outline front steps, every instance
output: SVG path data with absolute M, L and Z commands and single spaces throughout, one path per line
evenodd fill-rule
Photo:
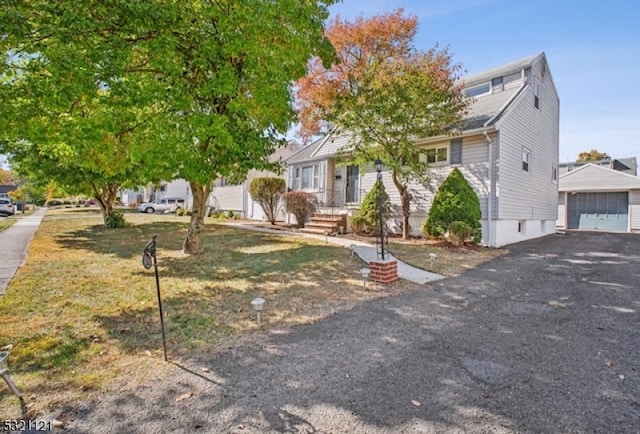
M 304 228 L 298 229 L 302 232 L 320 234 L 325 235 L 329 233 L 340 233 L 342 227 L 342 232 L 345 233 L 347 226 L 346 214 L 337 214 L 315 213 L 310 222 L 306 224 Z

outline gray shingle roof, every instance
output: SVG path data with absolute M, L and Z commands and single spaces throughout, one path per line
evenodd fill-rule
M 511 88 L 505 90 L 476 98 L 470 107 L 468 115 L 463 119 L 462 126 L 462 130 L 469 130 L 479 128 L 493 124 L 507 107 L 509 102 L 513 100 L 522 89 L 524 85 Z M 544 53 L 539 53 L 495 68 L 468 76 L 464 78 L 465 87 L 471 87 L 488 82 L 494 78 L 504 76 L 521 71 L 526 68 L 531 67 L 533 63 L 544 57 Z M 490 124 L 486 123 L 491 120 Z
M 313 142 L 309 145 L 304 147 L 299 151 L 294 154 L 285 161 L 289 165 L 305 161 L 310 161 L 315 158 L 310 158 L 311 156 L 325 140 L 326 140 L 327 136 L 325 136 Z M 324 159 L 319 157 L 318 159 Z

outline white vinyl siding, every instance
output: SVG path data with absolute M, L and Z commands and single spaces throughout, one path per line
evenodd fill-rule
M 558 164 L 559 120 L 559 103 L 549 74 L 540 74 L 541 96 L 541 105 L 545 110 L 536 110 L 532 103 L 533 93 L 532 86 L 526 87 L 496 124 L 499 134 L 499 203 L 498 218 L 513 220 L 556 220 L 558 209 L 558 185 L 552 181 L 549 171 L 553 164 Z M 528 173 L 522 171 L 522 154 L 523 146 L 531 150 Z M 532 73 L 536 74 L 540 68 L 540 64 L 535 64 Z
M 558 192 L 558 215 L 556 225 L 558 228 L 563 229 L 566 227 L 566 193 L 562 192 Z
M 215 198 L 215 205 L 218 210 L 229 211 L 244 212 L 244 185 L 236 185 L 234 186 L 219 186 L 214 188 L 213 195 Z
M 629 192 L 629 216 L 630 230 L 634 232 L 640 232 L 640 190 L 633 190 Z

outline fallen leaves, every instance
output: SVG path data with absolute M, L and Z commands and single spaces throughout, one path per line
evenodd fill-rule
M 189 398 L 193 396 L 194 395 L 193 391 L 189 391 L 189 392 L 182 394 L 177 397 L 176 396 L 175 402 L 179 402 Z

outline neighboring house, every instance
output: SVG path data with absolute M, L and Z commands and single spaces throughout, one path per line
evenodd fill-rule
M 560 175 L 578 168 L 587 164 L 597 165 L 632 175 L 637 177 L 637 161 L 635 157 L 628 158 L 615 159 L 607 158 L 602 160 L 592 161 L 584 161 L 574 162 L 560 163 L 559 170 Z
M 217 210 L 226 212 L 231 211 L 245 218 L 262 221 L 266 219 L 263 209 L 258 203 L 253 201 L 250 196 L 248 190 L 250 184 L 253 179 L 260 177 L 275 177 L 284 178 L 284 176 L 273 172 L 266 171 L 250 170 L 246 178 L 242 183 L 234 185 L 228 184 L 226 179 L 220 178 L 215 181 L 213 190 L 209 198 L 208 202 L 211 207 Z M 288 158 L 300 149 L 300 145 L 296 141 L 292 140 L 283 147 L 276 150 L 269 158 L 270 162 L 279 162 L 285 165 Z M 284 211 L 280 210 L 277 220 L 284 220 L 285 216 Z
M 193 207 L 193 197 L 189 183 L 183 179 L 177 179 L 170 181 L 163 181 L 158 184 L 150 184 L 146 186 L 135 189 L 123 189 L 120 193 L 120 200 L 125 205 L 131 205 L 145 202 L 149 202 L 167 197 L 177 197 L 185 199 L 185 205 L 188 210 Z
M 482 212 L 482 244 L 495 247 L 554 233 L 557 218 L 559 123 L 559 99 L 544 52 L 494 69 L 467 77 L 464 81 L 466 95 L 474 99 L 459 131 L 452 135 L 433 137 L 416 140 L 416 145 L 424 150 L 423 158 L 429 163 L 430 183 L 426 185 L 411 184 L 413 197 L 410 223 L 412 233 L 417 236 L 439 186 L 454 167 L 459 168 L 478 195 Z M 377 176 L 371 164 L 365 168 L 338 165 L 336 159 L 339 151 L 349 144 L 349 136 L 330 133 L 288 159 L 288 187 L 293 190 L 302 190 L 316 193 L 323 212 L 334 212 L 337 207 L 344 213 L 351 214 L 359 205 L 366 191 L 370 190 Z M 388 172 L 383 174 L 383 181 L 393 205 L 399 209 L 400 198 Z M 397 220 L 388 222 L 389 229 L 400 234 L 400 211 Z
M 9 197 L 8 193 L 17 189 L 17 186 L 13 184 L 0 184 L 0 197 Z
M 613 162 L 608 166 L 599 164 L 600 162 L 582 164 L 578 167 L 561 175 L 559 183 L 558 212 L 557 228 L 562 229 L 574 229 L 631 232 L 640 231 L 640 178 L 635 175 L 635 158 L 625 164 L 616 166 Z M 624 167 L 634 165 L 633 174 L 626 173 Z M 624 170 L 616 170 L 612 167 L 620 167 Z

